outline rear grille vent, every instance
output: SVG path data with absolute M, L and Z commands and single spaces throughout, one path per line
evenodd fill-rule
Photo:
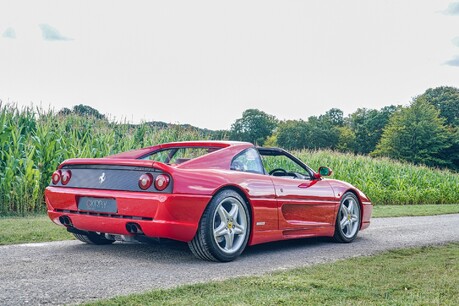
M 131 216 L 114 214 L 106 213 L 93 212 L 77 211 L 73 210 L 55 209 L 55 212 L 72 214 L 85 215 L 114 218 L 123 219 L 138 220 L 149 221 L 153 221 L 153 218 L 145 217 Z

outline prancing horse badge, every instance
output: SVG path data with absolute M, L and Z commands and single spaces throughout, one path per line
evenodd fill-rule
M 102 174 L 99 178 L 99 181 L 101 185 L 105 180 L 106 179 L 105 172 L 103 173 Z

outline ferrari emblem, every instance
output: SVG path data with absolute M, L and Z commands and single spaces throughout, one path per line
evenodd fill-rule
M 101 185 L 105 180 L 106 179 L 105 172 L 103 173 L 102 174 L 99 178 L 99 181 Z

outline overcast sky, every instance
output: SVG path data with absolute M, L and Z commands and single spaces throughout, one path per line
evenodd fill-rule
M 111 0 L 107 1 L 1 1 L 0 5 L 0 99 L 4 102 L 16 102 L 20 105 L 40 104 L 58 109 L 79 104 L 90 105 L 103 113 L 135 122 L 156 120 L 174 123 L 187 123 L 209 129 L 226 129 L 249 108 L 258 108 L 281 119 L 298 119 L 321 114 L 334 106 L 349 114 L 361 107 L 378 108 L 392 104 L 408 104 L 415 95 L 422 94 L 427 88 L 446 85 L 459 87 L 459 2 L 438 0 L 424 1 L 341 1 L 128 1 Z

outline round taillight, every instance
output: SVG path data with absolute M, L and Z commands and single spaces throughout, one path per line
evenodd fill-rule
M 61 177 L 61 181 L 62 185 L 67 185 L 69 182 L 71 178 L 72 174 L 70 170 L 64 170 L 66 171 L 62 171 Z
M 155 188 L 160 191 L 166 189 L 169 184 L 170 178 L 166 175 L 161 174 L 157 176 L 155 180 Z
M 152 174 L 148 173 L 145 173 L 140 176 L 138 184 L 139 186 L 142 190 L 146 190 L 151 187 L 151 186 L 153 182 L 153 178 Z
M 52 182 L 54 185 L 58 184 L 59 180 L 60 182 L 61 176 L 61 172 L 62 171 L 59 170 L 55 171 L 52 175 Z

